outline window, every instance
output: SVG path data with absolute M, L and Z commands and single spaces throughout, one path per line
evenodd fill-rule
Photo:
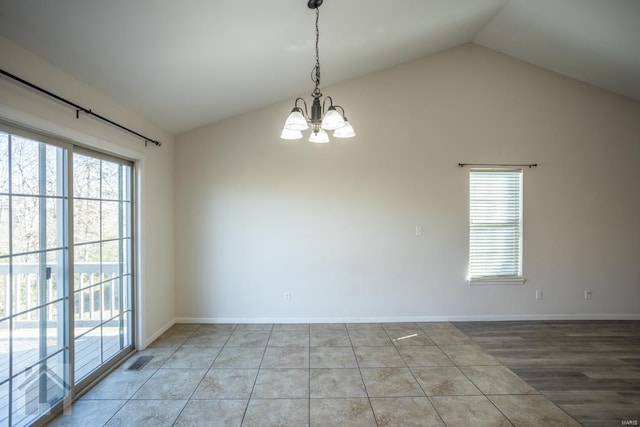
M 79 148 L 72 144 L 0 124 L 0 426 L 29 425 L 45 416 L 64 399 L 80 390 L 132 350 L 132 189 L 133 165 L 129 162 Z
M 522 272 L 522 170 L 500 169 L 476 169 L 470 171 L 470 193 L 469 204 L 470 208 L 469 263 L 469 282 L 480 282 L 523 283 Z

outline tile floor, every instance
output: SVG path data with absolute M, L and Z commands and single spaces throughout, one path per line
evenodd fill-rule
M 323 426 L 403 426 L 580 426 L 576 421 L 476 344 L 451 323 L 326 324 L 305 324 L 175 325 L 145 350 L 135 355 L 75 403 L 68 414 L 59 416 L 50 425 L 115 426 Z M 139 355 L 150 355 L 154 358 L 140 371 L 126 371 Z

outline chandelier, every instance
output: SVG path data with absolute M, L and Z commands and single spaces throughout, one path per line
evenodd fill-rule
M 324 0 L 308 0 L 308 8 L 316 10 L 316 19 L 315 23 L 316 35 L 315 45 L 316 61 L 311 73 L 311 79 L 314 83 L 315 87 L 311 94 L 313 100 L 311 106 L 311 113 L 309 114 L 306 101 L 300 97 L 295 100 L 294 107 L 285 122 L 281 135 L 282 139 L 293 140 L 302 139 L 302 131 L 311 128 L 309 141 L 316 143 L 329 143 L 329 136 L 327 131 L 333 131 L 333 136 L 337 138 L 349 138 L 355 136 L 353 128 L 346 118 L 344 110 L 341 106 L 333 104 L 333 100 L 329 95 L 322 100 L 322 94 L 319 88 L 320 83 L 319 40 L 319 8 Z

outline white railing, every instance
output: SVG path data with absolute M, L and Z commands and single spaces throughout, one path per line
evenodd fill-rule
M 94 263 L 76 263 L 74 266 L 74 273 L 76 276 L 76 284 L 80 283 L 79 290 L 75 291 L 75 320 L 98 320 L 112 318 L 119 306 L 119 297 L 122 297 L 115 287 L 119 286 L 119 282 L 114 280 L 119 274 L 119 263 L 103 263 L 101 273 L 100 270 L 100 264 Z M 102 282 L 103 286 L 94 286 Z
M 13 307 L 13 313 L 25 313 L 16 320 L 29 321 L 38 320 L 39 311 L 33 309 L 54 300 L 61 298 L 62 294 L 58 294 L 57 273 L 59 266 L 55 264 L 47 264 L 46 301 L 41 301 L 40 288 L 40 263 L 14 263 L 12 267 L 13 281 L 12 283 L 8 264 L 0 264 L 0 288 L 4 287 L 4 311 L 8 315 L 8 308 Z M 120 282 L 113 280 L 119 276 L 119 263 L 75 263 L 74 268 L 75 282 L 79 287 L 74 296 L 76 320 L 101 320 L 118 310 L 120 294 L 116 288 Z M 55 304 L 47 307 L 47 320 L 56 320 L 57 316 Z M 13 286 L 12 296 L 8 290 L 8 286 Z M 94 286 L 102 282 L 104 286 Z M 13 297 L 13 304 L 9 300 Z

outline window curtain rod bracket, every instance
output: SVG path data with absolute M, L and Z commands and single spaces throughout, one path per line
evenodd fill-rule
M 458 163 L 458 167 L 462 168 L 466 166 L 470 166 L 474 167 L 476 166 L 491 167 L 526 167 L 531 168 L 536 167 L 539 165 L 537 163 L 525 164 L 504 164 L 470 163 Z
M 71 101 L 45 89 L 21 78 L 2 69 L 0 69 L 0 74 L 1 74 L 20 83 L 21 84 L 52 98 L 69 106 L 76 110 L 76 119 L 79 119 L 81 112 L 98 119 L 106 123 L 118 128 L 123 131 L 127 132 L 144 140 L 146 146 L 150 142 L 159 147 L 163 144 L 156 140 L 147 137 L 133 130 L 94 112 L 90 109 L 81 106 Z

